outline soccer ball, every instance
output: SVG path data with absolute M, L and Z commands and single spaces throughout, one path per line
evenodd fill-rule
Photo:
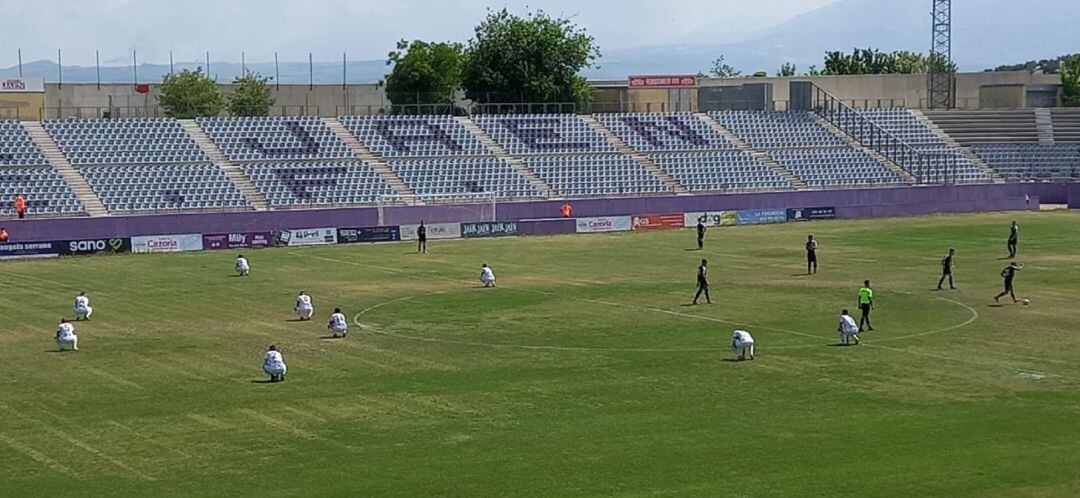
M 1030 304 L 1030 300 L 1025 298 L 1025 299 L 1022 300 L 1022 304 L 1024 305 L 1028 305 Z

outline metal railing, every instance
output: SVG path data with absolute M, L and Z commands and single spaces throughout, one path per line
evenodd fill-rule
M 943 153 L 920 151 L 875 123 L 864 115 L 820 87 L 813 85 L 813 96 L 812 107 L 813 111 L 861 144 L 877 152 L 909 173 L 921 184 L 943 184 L 956 182 L 957 164 L 955 156 Z

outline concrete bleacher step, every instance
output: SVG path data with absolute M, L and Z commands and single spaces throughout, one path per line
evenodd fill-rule
M 1052 122 L 1052 129 L 1055 143 L 1068 142 L 1066 143 L 1080 142 L 1080 109 L 1074 108 L 1056 108 L 1051 110 Z
M 678 195 L 689 194 L 690 190 L 656 164 L 646 155 L 632 148 L 610 130 L 592 116 L 590 115 L 584 115 L 580 118 L 592 128 L 601 133 L 622 154 L 630 157 L 638 164 L 650 172 L 671 188 L 674 193 Z
M 1041 145 L 1055 145 L 1054 127 L 1052 115 L 1049 109 L 1045 108 L 1037 108 L 1035 111 L 1035 124 L 1037 132 L 1038 143 Z
M 509 164 L 521 175 L 525 178 L 539 191 L 546 197 L 552 197 L 553 193 L 553 189 L 547 183 L 528 167 L 526 163 L 521 158 L 512 155 L 474 122 L 466 117 L 456 117 L 455 119 L 460 123 L 478 140 L 498 157 L 504 160 Z
M 720 134 L 727 140 L 735 145 L 741 151 L 754 157 L 785 179 L 796 189 L 809 189 L 808 185 L 803 179 L 787 169 L 765 152 L 751 147 L 746 141 L 714 119 L 705 113 L 694 113 L 695 117 L 708 125 L 715 131 Z
M 948 145 L 960 151 L 971 164 L 977 167 L 991 178 L 992 182 L 997 183 L 1004 183 L 1005 181 L 998 171 L 990 166 L 969 147 L 960 143 L 946 132 L 931 119 L 919 110 L 913 109 L 912 114 L 924 125 Z
M 66 182 L 86 211 L 89 216 L 93 217 L 108 216 L 108 212 L 100 199 L 80 172 L 75 168 L 61 151 L 55 142 L 38 121 L 24 121 L 23 125 L 32 139 L 51 165 L 57 170 L 62 179 Z
M 217 167 L 221 169 L 242 194 L 246 200 L 255 210 L 264 211 L 269 209 L 269 204 L 266 197 L 254 184 L 240 166 L 231 161 L 198 125 L 195 120 L 178 120 L 186 132 Z
M 416 197 L 416 194 L 396 172 L 391 168 L 385 160 L 377 156 L 368 149 L 336 118 L 322 118 L 323 122 L 327 125 L 350 150 L 374 169 L 399 196 Z M 418 199 L 416 204 L 423 204 Z
M 920 111 L 923 116 L 939 130 L 953 139 L 962 146 L 967 147 L 981 143 L 1037 143 L 1039 139 L 1034 109 L 1004 109 L 1002 110 L 980 110 L 974 111 L 952 110 L 928 110 Z

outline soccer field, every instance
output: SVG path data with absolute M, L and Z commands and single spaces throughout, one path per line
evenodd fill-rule
M 1080 213 L 1048 212 L 822 222 L 711 229 L 700 253 L 691 230 L 656 232 L 434 242 L 424 257 L 409 243 L 251 250 L 252 276 L 233 277 L 234 251 L 1 262 L 0 471 L 0 496 L 608 496 L 1079 496 L 1080 480 Z M 872 279 L 877 303 L 873 326 L 859 347 L 835 348 L 838 313 L 851 308 L 863 279 Z M 1009 222 L 1015 218 L 1021 230 L 1017 293 L 1032 305 L 996 305 Z M 92 298 L 93 321 L 76 323 L 80 352 L 54 353 L 53 332 L 80 290 Z M 263 384 L 262 355 L 269 343 L 281 348 L 290 372 L 285 383 Z M 695 270 L 699 259 L 708 257 L 715 305 L 691 307 Z M 755 335 L 758 356 L 754 362 L 731 362 L 730 335 L 737 326 Z M 947 248 L 957 248 L 957 291 L 934 292 Z M 326 318 L 336 305 L 353 321 L 347 340 L 326 340 Z M 315 321 L 295 323 L 291 308 L 300 289 L 314 296 Z M 820 274 L 806 277 L 803 244 L 809 232 L 819 239 Z M 479 289 L 478 270 L 485 261 L 496 271 L 498 288 Z

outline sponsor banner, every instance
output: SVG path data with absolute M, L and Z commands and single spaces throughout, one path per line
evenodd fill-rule
M 632 230 L 662 229 L 681 228 L 685 227 L 684 220 L 684 214 L 678 214 L 650 215 L 636 215 L 632 217 Z
M 777 223 L 782 223 L 787 221 L 787 209 L 762 209 L 760 210 L 738 210 L 736 216 L 738 225 L 748 225 Z
M 129 238 L 111 238 L 107 239 L 87 239 L 81 240 L 65 241 L 60 244 L 60 254 L 65 255 L 83 255 L 107 253 L 107 254 L 126 253 L 132 252 L 132 240 Z
M 40 78 L 1 77 L 0 78 L 0 93 L 44 93 L 44 80 Z
M 714 211 L 712 212 L 700 212 L 684 213 L 684 225 L 689 228 L 695 228 L 700 220 L 706 227 L 733 226 L 737 224 L 737 220 L 736 211 Z
M 461 233 L 464 238 L 491 237 L 510 236 L 519 234 L 517 221 L 507 221 L 505 222 L 485 222 L 461 223 Z
M 461 223 L 441 223 L 437 224 L 426 224 L 428 240 L 437 239 L 453 239 L 462 237 L 461 227 Z M 401 240 L 418 240 L 417 231 L 419 224 L 414 225 L 404 225 L 400 226 L 400 232 Z
M 215 250 L 245 248 L 260 248 L 271 247 L 273 244 L 273 233 L 268 231 L 263 232 L 232 233 L 218 234 L 203 234 L 203 248 L 206 250 Z
M 788 221 L 806 221 L 830 219 L 836 219 L 836 213 L 835 207 L 821 207 L 817 208 L 796 208 L 787 210 L 787 217 Z
M 628 80 L 630 89 L 660 88 L 697 88 L 697 78 L 693 75 L 654 75 L 652 76 L 630 76 Z
M 612 217 L 603 217 L 581 218 L 576 219 L 576 232 L 581 233 L 612 232 L 617 231 L 627 231 L 631 230 L 632 224 L 630 216 L 616 216 Z
M 182 235 L 165 235 L 133 237 L 131 239 L 132 252 L 139 253 L 178 252 L 185 251 L 201 251 L 203 248 L 202 234 L 184 234 Z
M 59 256 L 61 242 L 12 242 L 0 243 L 0 259 L 41 258 L 55 257 Z
M 346 228 L 341 228 L 337 229 L 337 243 L 381 242 L 394 241 L 401 240 L 400 234 L 400 230 L 398 226 L 386 226 L 384 227 Z
M 337 228 L 316 228 L 314 229 L 282 230 L 273 231 L 275 246 L 300 246 L 337 244 Z

